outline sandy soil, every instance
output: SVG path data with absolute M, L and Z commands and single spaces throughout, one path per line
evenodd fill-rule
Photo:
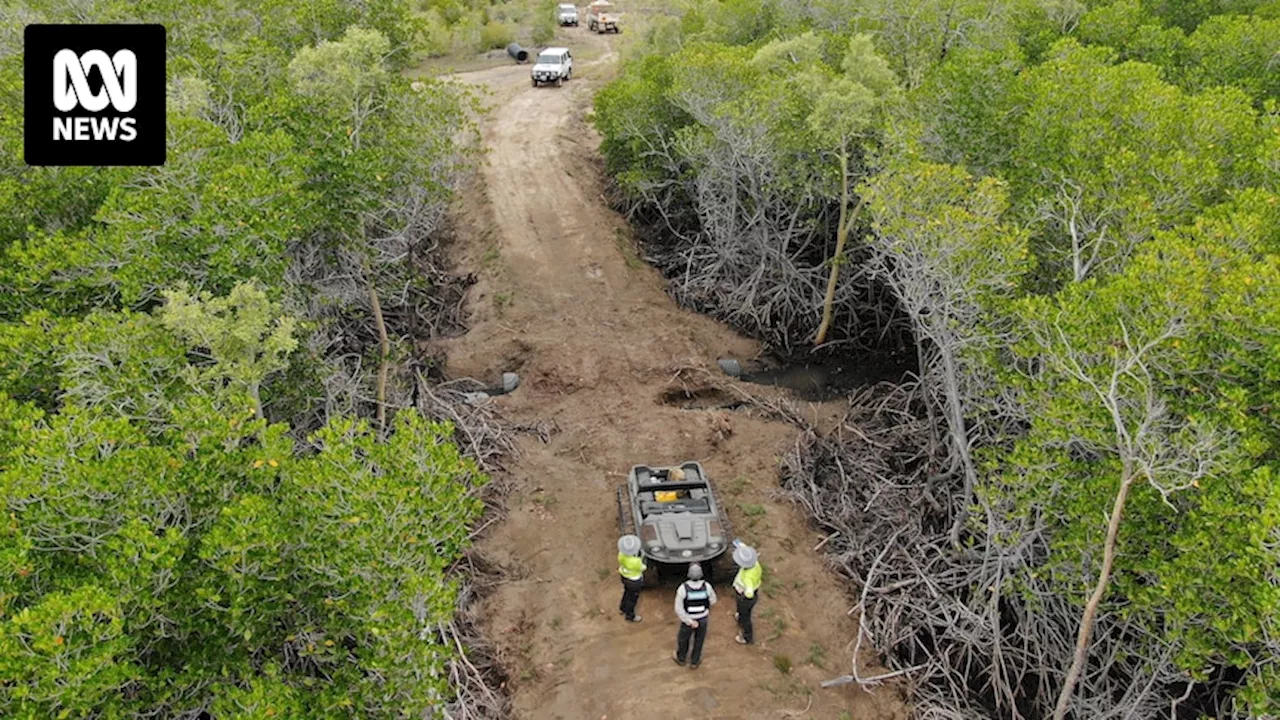
M 690 363 L 713 368 L 717 357 L 754 355 L 758 345 L 707 317 L 676 307 L 657 272 L 637 259 L 624 220 L 606 207 L 596 161 L 599 138 L 583 121 L 593 92 L 617 56 L 607 51 L 600 61 L 582 67 L 564 87 L 530 88 L 528 66 L 496 67 L 456 77 L 487 88 L 495 108 L 484 129 L 488 160 L 457 212 L 461 235 L 456 262 L 479 277 L 468 298 L 471 332 L 443 343 L 448 375 L 495 378 L 504 370 L 519 369 L 523 385 L 512 394 L 494 399 L 504 417 L 521 425 L 553 421 L 556 429 L 545 444 L 532 435 L 521 436 L 520 456 L 511 461 L 509 516 L 488 530 L 476 549 L 512 576 L 482 604 L 482 629 L 509 664 L 516 716 L 529 719 L 756 718 L 879 719 L 905 717 L 894 688 L 869 693 L 854 686 L 820 690 L 819 681 L 847 673 L 856 626 L 847 613 L 855 602 L 812 549 L 820 540 L 801 513 L 776 495 L 778 459 L 797 437 L 794 427 L 729 411 L 685 408 L 663 400 L 676 367 Z M 762 598 L 755 609 L 757 645 L 737 646 L 731 592 L 722 590 L 700 669 L 679 668 L 671 659 L 677 629 L 671 589 L 646 590 L 640 601 L 641 624 L 627 624 L 618 613 L 616 491 L 632 464 L 665 465 L 698 459 L 718 484 L 738 536 L 760 549 L 767 576 Z M 582 30 L 575 43 L 615 43 Z

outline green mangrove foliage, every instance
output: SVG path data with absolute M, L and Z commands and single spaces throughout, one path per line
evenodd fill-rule
M 455 428 L 411 410 L 402 348 L 452 320 L 437 311 L 450 282 L 427 252 L 457 182 L 469 166 L 470 96 L 455 86 L 400 75 L 420 51 L 421 13 L 478 14 L 479 9 L 386 0 L 308 3 L 32 0 L 8 5 L 0 40 L 0 310 L 0 715 L 9 718 L 406 718 L 439 715 L 453 698 L 449 669 L 458 649 L 440 633 L 453 619 L 458 590 L 450 568 L 465 549 L 487 477 L 454 443 Z M 160 168 L 32 168 L 22 161 L 22 23 L 162 21 L 169 28 L 169 161 Z

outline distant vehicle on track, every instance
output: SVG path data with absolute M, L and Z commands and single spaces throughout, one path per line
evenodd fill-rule
M 609 32 L 620 33 L 619 18 L 612 3 L 607 0 L 594 0 L 587 8 L 587 23 L 590 30 L 599 33 Z

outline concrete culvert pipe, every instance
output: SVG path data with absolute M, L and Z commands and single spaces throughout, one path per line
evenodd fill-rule
M 722 358 L 717 361 L 721 369 L 727 374 L 733 377 L 738 378 L 742 376 L 742 367 L 738 360 L 731 358 Z
M 522 63 L 527 61 L 528 57 L 528 51 L 524 49 L 516 43 L 513 42 L 507 46 L 507 53 L 518 62 Z
M 503 391 L 508 393 L 516 389 L 519 385 L 520 380 L 518 374 L 513 372 L 504 372 L 502 378 L 502 387 Z

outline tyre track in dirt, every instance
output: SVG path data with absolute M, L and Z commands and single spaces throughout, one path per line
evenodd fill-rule
M 556 429 L 545 444 L 530 434 L 518 439 L 519 456 L 510 461 L 509 513 L 479 540 L 476 550 L 510 577 L 479 605 L 481 628 L 509 670 L 516 717 L 543 720 L 659 718 L 844 718 L 888 720 L 905 716 L 892 687 L 869 693 L 852 686 L 822 690 L 819 681 L 847 672 L 856 624 L 847 614 L 854 601 L 811 549 L 820 539 L 799 511 L 776 497 L 778 459 L 796 439 L 795 427 L 737 412 L 684 409 L 662 401 L 677 367 L 689 364 L 711 367 L 720 355 L 752 356 L 758 345 L 705 316 L 678 308 L 665 292 L 660 274 L 635 258 L 624 220 L 606 206 L 595 158 L 599 139 L 583 120 L 592 96 L 616 57 L 610 52 L 561 87 L 530 88 L 527 65 L 501 67 L 458 76 L 491 92 L 492 113 L 485 123 L 486 162 L 458 208 L 458 265 L 478 275 L 467 300 L 471 329 L 465 336 L 441 342 L 449 376 L 491 377 L 517 367 L 523 383 L 513 394 L 493 399 L 505 419 L 521 424 L 554 421 Z M 625 623 L 618 613 L 616 490 L 632 464 L 670 465 L 685 460 L 700 460 L 717 485 L 738 535 L 759 548 L 768 575 L 756 612 L 757 646 L 736 645 L 731 591 L 713 610 L 703 664 L 697 671 L 675 665 L 671 658 L 677 628 L 671 589 L 645 590 L 640 599 L 641 624 Z M 570 48 L 609 40 L 574 32 Z

